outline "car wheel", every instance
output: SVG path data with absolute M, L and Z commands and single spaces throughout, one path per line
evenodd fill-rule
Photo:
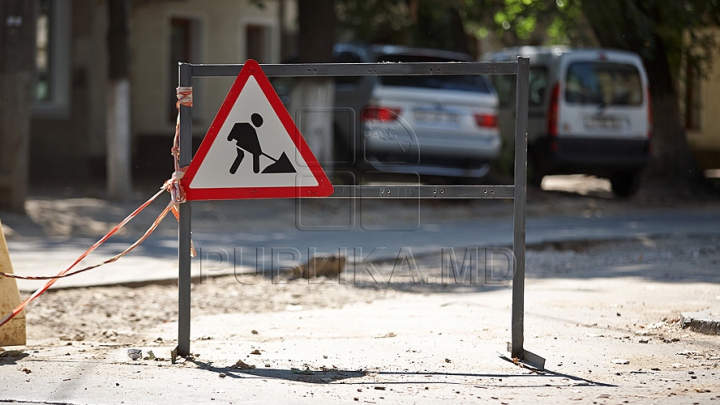
M 614 194 L 620 197 L 628 197 L 634 194 L 638 191 L 640 184 L 640 178 L 641 176 L 639 172 L 629 171 L 614 173 L 610 179 L 612 190 Z

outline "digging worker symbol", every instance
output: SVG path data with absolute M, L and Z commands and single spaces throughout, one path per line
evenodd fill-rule
M 274 162 L 265 168 L 261 173 L 295 173 L 296 171 L 284 151 L 280 157 L 276 159 L 263 152 L 256 129 L 259 129 L 263 123 L 263 119 L 261 115 L 254 112 L 251 116 L 251 123 L 245 122 L 239 123 L 235 123 L 227 138 L 229 142 L 235 141 L 237 146 L 237 155 L 229 170 L 230 174 L 235 174 L 243 160 L 246 152 L 252 154 L 253 168 L 253 172 L 256 174 L 260 172 L 260 157 L 265 156 Z

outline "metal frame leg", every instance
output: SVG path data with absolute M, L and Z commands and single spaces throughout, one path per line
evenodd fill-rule
M 512 326 L 510 351 L 513 358 L 517 358 L 541 369 L 544 368 L 545 359 L 525 350 L 523 346 L 524 342 L 524 300 L 525 278 L 526 226 L 527 165 L 527 147 L 529 78 L 529 59 L 518 57 L 518 65 L 516 95 L 516 123 L 515 146 L 514 191 L 513 243 L 516 267 L 513 279 L 512 308 Z
M 178 280 L 178 339 L 177 354 L 181 356 L 188 356 L 190 352 L 190 328 L 191 306 L 191 202 L 181 203 L 179 209 L 180 215 L 178 237 L 179 241 L 178 248 L 179 269 Z M 189 165 L 192 157 L 192 111 L 190 107 L 180 105 L 180 137 L 179 144 L 180 150 L 179 163 L 181 168 Z M 188 88 L 192 83 L 192 65 L 182 63 L 179 67 L 179 86 Z

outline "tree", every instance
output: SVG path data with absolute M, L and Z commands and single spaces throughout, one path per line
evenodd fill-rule
M 451 0 L 441 3 L 428 0 L 338 0 L 340 24 L 342 28 L 355 33 L 355 37 L 371 42 L 388 40 L 412 45 L 431 46 L 460 50 L 452 46 L 461 43 L 448 27 L 459 28 L 477 35 L 494 34 L 505 46 L 538 45 L 544 43 L 607 47 L 632 51 L 641 55 L 649 77 L 653 114 L 653 143 L 654 158 L 648 174 L 672 181 L 701 180 L 702 176 L 696 166 L 688 145 L 680 115 L 677 86 L 680 64 L 683 59 L 698 72 L 705 72 L 711 65 L 712 52 L 706 50 L 718 46 L 713 32 L 705 28 L 720 26 L 720 0 Z M 443 25 L 442 10 L 446 10 L 451 25 Z M 452 15 L 459 17 L 461 24 Z
M 442 2 L 431 0 L 338 0 L 338 24 L 344 36 L 370 43 L 395 44 L 444 49 L 467 53 L 472 52 L 465 26 L 466 2 L 461 0 L 450 0 Z
M 583 18 L 579 0 L 471 0 L 465 3 L 464 15 L 466 20 L 472 24 L 476 31 L 485 35 L 492 32 L 504 46 L 539 45 L 548 42 L 555 44 L 589 45 L 593 43 L 593 39 L 588 36 L 587 30 L 583 29 Z
M 717 0 L 652 0 L 582 0 L 582 9 L 601 46 L 630 50 L 637 53 L 642 57 L 649 79 L 653 110 L 653 139 L 654 161 L 650 172 L 672 181 L 701 179 L 702 175 L 696 166 L 688 145 L 680 115 L 677 86 L 680 63 L 683 58 L 701 71 L 710 66 L 712 52 L 707 51 L 717 46 L 713 35 L 703 28 L 720 25 L 720 8 Z M 693 37 L 692 43 L 684 40 L 686 32 Z M 702 53 L 693 52 L 696 45 L 704 48 Z
M 340 36 L 345 40 L 349 39 L 363 41 L 369 43 L 404 44 L 409 42 L 409 29 L 412 24 L 412 12 L 407 3 L 412 2 L 416 4 L 417 0 L 336 0 L 337 20 Z
M 32 87 L 35 69 L 36 2 L 23 0 L 8 0 L 0 2 L 0 53 L 0 111 L 0 207 L 7 208 L 19 212 L 24 212 L 24 205 L 28 188 L 28 170 L 30 131 L 30 115 Z
M 333 129 L 334 81 L 332 77 L 308 77 L 299 79 L 293 89 L 290 111 L 295 114 L 295 118 L 306 141 L 326 171 L 333 171 L 333 154 L 334 150 Z M 334 0 L 298 0 L 298 19 L 299 23 L 297 63 L 327 63 L 333 61 L 333 49 L 335 41 L 336 17 L 334 6 Z
M 107 191 L 109 199 L 122 200 L 128 199 L 132 191 L 131 162 L 131 127 L 130 104 L 129 55 L 129 35 L 128 24 L 129 4 L 128 0 L 108 0 L 109 30 L 108 35 L 109 67 L 107 93 L 107 113 L 106 117 L 107 129 Z
M 538 44 L 533 33 L 547 34 L 552 43 L 564 43 L 578 46 L 597 44 L 603 47 L 628 50 L 639 54 L 643 60 L 649 79 L 653 113 L 653 143 L 654 158 L 648 171 L 650 175 L 677 183 L 681 181 L 697 182 L 703 178 L 696 166 L 688 145 L 681 119 L 677 91 L 678 75 L 681 60 L 685 60 L 698 71 L 705 72 L 712 62 L 710 49 L 717 47 L 713 33 L 704 28 L 720 26 L 720 8 L 716 0 L 475 0 L 468 3 L 467 15 L 470 20 L 491 25 L 496 35 L 505 45 Z M 685 41 L 688 35 L 692 41 Z

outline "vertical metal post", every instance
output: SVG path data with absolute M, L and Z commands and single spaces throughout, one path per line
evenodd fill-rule
M 529 95 L 529 58 L 518 57 L 518 64 L 516 94 L 516 121 L 515 144 L 514 191 L 513 240 L 513 249 L 516 267 L 513 279 L 512 308 L 512 328 L 511 357 L 524 359 L 524 300 L 526 229 L 527 155 L 528 99 Z
M 179 267 L 178 282 L 178 338 L 177 355 L 186 356 L 190 354 L 190 326 L 191 304 L 191 204 L 189 201 L 179 205 L 180 213 L 178 239 L 179 237 L 178 250 Z M 192 125 L 191 108 L 180 105 L 179 147 L 180 151 L 179 160 L 180 168 L 189 165 L 192 158 Z M 189 87 L 192 83 L 192 65 L 181 63 L 179 67 L 179 87 Z

